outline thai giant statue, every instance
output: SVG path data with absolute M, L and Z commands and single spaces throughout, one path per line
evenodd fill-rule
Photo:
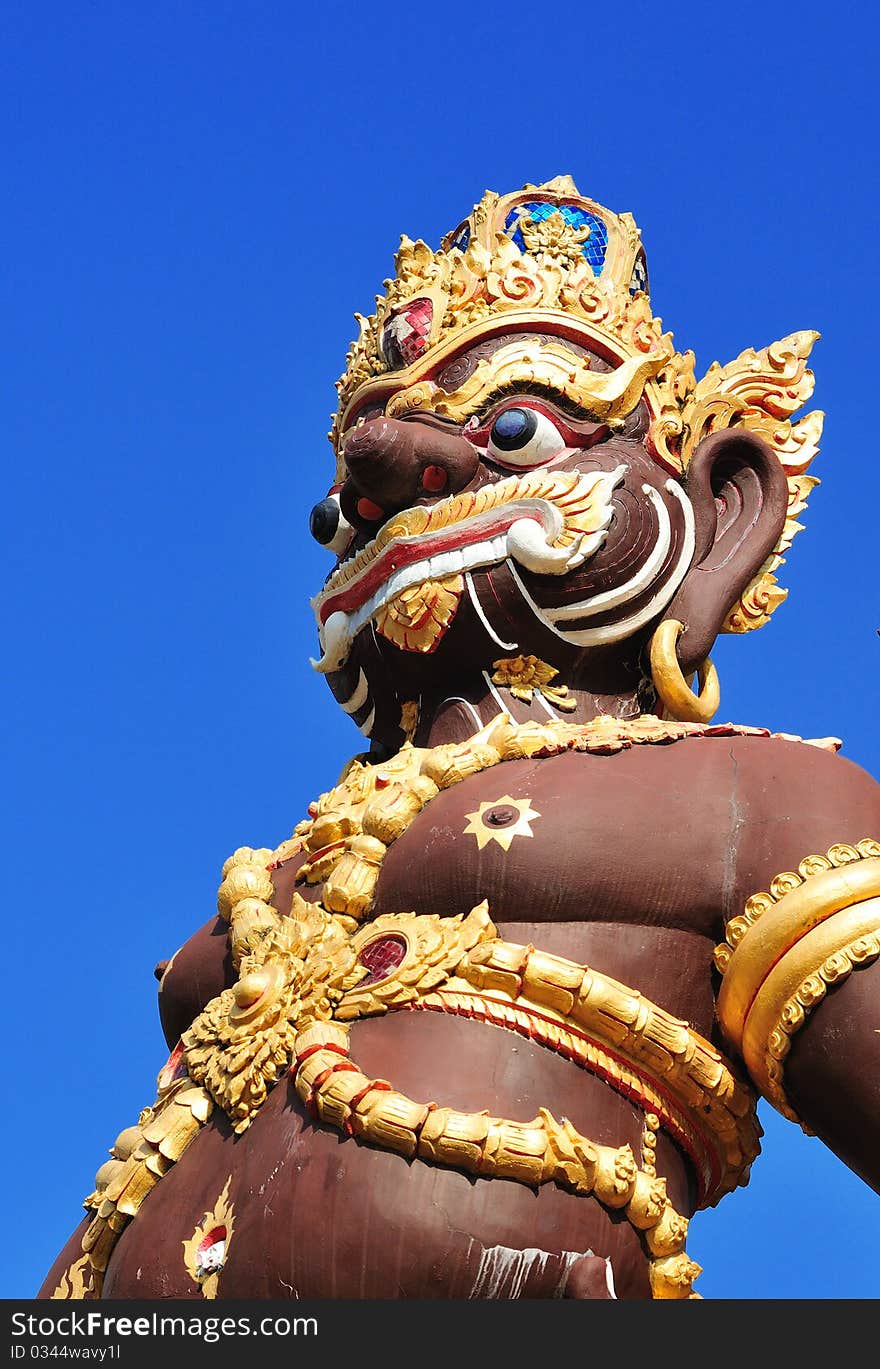
M 311 531 L 336 560 L 314 599 L 318 646 L 313 664 L 370 744 L 336 777 L 315 775 L 314 800 L 278 848 L 240 846 L 223 865 L 216 912 L 161 968 L 159 1011 L 170 1052 L 149 1107 L 121 1125 L 72 1236 L 47 1275 L 39 1297 L 414 1299 L 699 1298 L 699 1268 L 686 1253 L 688 1218 L 746 1184 L 761 1147 L 758 1098 L 822 1141 L 871 1188 L 880 1189 L 880 786 L 830 739 L 811 740 L 716 720 L 721 695 L 710 654 L 717 635 L 762 628 L 787 593 L 775 581 L 810 494 L 822 414 L 797 415 L 812 393 L 808 330 L 695 376 L 693 353 L 677 351 L 651 309 L 645 256 L 633 217 L 607 211 L 564 177 L 502 196 L 489 192 L 436 249 L 403 238 L 392 278 L 349 352 L 331 437 L 337 464 L 327 493 L 311 512 Z

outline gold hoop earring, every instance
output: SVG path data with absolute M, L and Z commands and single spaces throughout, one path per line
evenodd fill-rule
M 676 646 L 685 626 L 679 620 L 669 619 L 661 623 L 652 636 L 650 647 L 650 662 L 653 681 L 659 697 L 670 716 L 678 721 L 708 722 L 717 711 L 720 701 L 720 689 L 717 671 L 708 656 L 697 669 L 699 694 L 694 694 L 683 674 L 677 657 Z

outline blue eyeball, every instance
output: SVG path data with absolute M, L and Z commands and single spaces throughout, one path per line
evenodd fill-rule
M 487 450 L 489 455 L 502 464 L 517 466 L 533 466 L 547 462 L 564 450 L 567 443 L 552 421 L 539 411 L 529 407 L 513 406 L 502 411 L 495 419 L 491 428 Z

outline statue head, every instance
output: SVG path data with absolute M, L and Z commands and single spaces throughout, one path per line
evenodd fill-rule
M 696 378 L 692 352 L 679 353 L 650 306 L 647 267 L 639 231 L 630 214 L 614 214 L 582 196 L 568 176 L 502 196 L 488 192 L 438 249 L 403 238 L 395 271 L 349 352 L 330 438 L 336 453 L 335 482 L 311 514 L 312 533 L 338 559 L 314 601 L 321 651 L 317 666 L 339 702 L 378 747 L 395 747 L 417 735 L 420 717 L 450 698 L 471 705 L 481 690 L 541 691 L 556 710 L 655 711 L 697 717 L 716 706 L 673 686 L 701 672 L 719 632 L 742 633 L 764 625 L 786 594 L 775 579 L 815 479 L 805 473 L 819 446 L 822 414 L 792 419 L 813 391 L 807 360 L 817 334 L 802 331 Z

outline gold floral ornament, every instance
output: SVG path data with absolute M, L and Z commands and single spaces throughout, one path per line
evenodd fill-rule
M 81 1247 L 91 1273 L 91 1289 L 99 1296 L 110 1255 L 121 1233 L 161 1178 L 179 1158 L 213 1112 L 212 1098 L 201 1088 L 194 1087 L 186 1071 L 182 1049 L 177 1047 L 160 1073 L 157 1082 L 157 1096 L 153 1105 L 142 1110 L 136 1125 L 125 1128 L 118 1136 L 111 1150 L 111 1158 L 98 1169 L 93 1190 L 83 1202 L 92 1218 L 82 1238 Z M 86 1264 L 80 1264 L 76 1277 L 85 1281 Z
M 570 270 L 583 261 L 583 245 L 590 236 L 592 230 L 588 227 L 576 228 L 567 222 L 558 209 L 543 220 L 534 221 L 527 215 L 520 215 L 519 229 L 525 244 L 527 253 L 541 266 L 560 265 Z
M 788 517 L 776 546 L 729 613 L 722 631 L 739 634 L 762 627 L 786 596 L 775 576 L 801 524 L 798 519 L 817 480 L 806 473 L 818 450 L 824 415 L 817 410 L 795 419 L 813 391 L 813 376 L 806 364 L 818 333 L 802 329 L 761 350 L 747 349 L 725 366 L 715 361 L 698 380 L 692 351 L 678 352 L 651 308 L 640 231 L 629 213 L 616 214 L 582 195 L 570 177 L 564 176 L 502 196 L 488 191 L 459 228 L 445 237 L 438 251 L 404 237 L 374 315 L 355 315 L 360 331 L 348 354 L 346 371 L 337 384 L 339 406 L 330 435 L 337 457 L 337 481 L 346 479 L 343 436 L 367 404 L 392 416 L 422 411 L 443 414 L 462 423 L 500 389 L 535 384 L 590 413 L 610 415 L 612 423 L 643 401 L 649 417 L 647 449 L 673 475 L 683 475 L 699 442 L 712 432 L 738 427 L 764 438 L 780 461 L 790 487 Z M 572 366 L 577 353 L 551 342 L 509 344 L 481 360 L 475 373 L 449 394 L 435 380 L 449 362 L 482 340 L 513 333 L 565 337 L 613 363 L 609 374 Z M 385 330 L 401 312 L 420 303 L 431 310 L 423 349 L 401 369 L 395 369 L 382 349 Z M 616 395 L 611 405 L 602 394 L 602 386 Z M 559 357 L 568 355 L 568 372 Z
M 52 1300 L 79 1300 L 97 1296 L 99 1289 L 99 1280 L 87 1253 L 72 1263 L 68 1269 L 62 1273 L 59 1283 L 51 1295 Z
M 184 1263 L 193 1281 L 199 1285 L 202 1297 L 208 1299 L 216 1299 L 220 1275 L 227 1259 L 234 1226 L 234 1206 L 228 1197 L 231 1178 L 230 1174 L 212 1210 L 207 1212 L 189 1240 L 182 1243 Z
M 321 907 L 296 896 L 291 915 L 266 937 L 255 952 L 242 960 L 238 982 L 210 1002 L 182 1036 L 188 1072 L 193 1081 L 202 1085 L 230 1119 L 237 1134 L 247 1129 L 271 1088 L 289 1063 L 297 1030 L 313 1021 L 328 1019 L 343 993 L 364 975 L 346 931 Z
M 403 590 L 379 610 L 375 617 L 376 630 L 404 651 L 429 652 L 434 649 L 455 615 L 465 588 L 464 577 L 458 573 L 438 580 L 429 579 Z
M 515 799 L 506 794 L 500 798 L 482 802 L 477 810 L 466 815 L 470 821 L 464 829 L 465 834 L 475 835 L 478 849 L 483 850 L 490 842 L 496 842 L 506 853 L 517 836 L 534 837 L 531 824 L 542 815 L 533 809 L 529 799 Z
M 533 655 L 519 656 L 497 660 L 493 664 L 492 683 L 508 688 L 512 696 L 524 702 L 531 702 L 536 692 L 561 711 L 569 712 L 577 708 L 577 700 L 569 696 L 568 686 L 551 684 L 559 672 Z
M 419 718 L 419 700 L 409 700 L 402 703 L 401 710 L 400 727 L 407 742 L 412 743 L 417 729 Z

